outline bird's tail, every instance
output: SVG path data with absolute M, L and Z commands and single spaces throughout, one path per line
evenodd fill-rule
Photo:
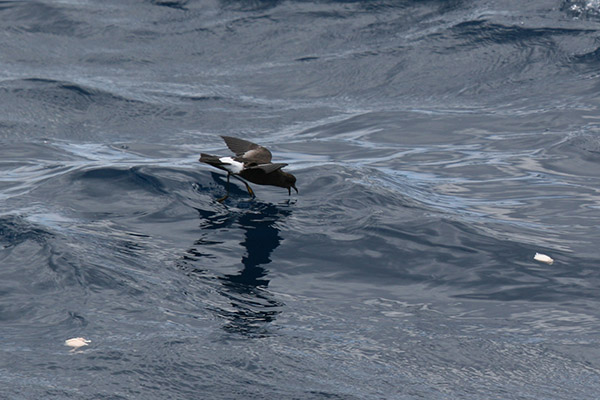
M 199 161 L 202 162 L 215 166 L 222 165 L 222 163 L 218 156 L 210 155 L 205 153 L 201 153 L 201 157 L 200 157 Z

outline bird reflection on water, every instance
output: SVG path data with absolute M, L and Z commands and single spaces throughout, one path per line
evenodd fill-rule
M 191 277 L 202 279 L 204 284 L 208 284 L 219 296 L 218 302 L 213 300 L 209 306 L 216 314 L 228 320 L 224 330 L 252 336 L 268 335 L 268 323 L 275 319 L 283 305 L 268 289 L 268 270 L 264 267 L 271 262 L 271 254 L 280 244 L 282 240 L 278 226 L 279 221 L 286 218 L 292 213 L 285 205 L 266 204 L 254 201 L 247 204 L 249 208 L 235 211 L 227 209 L 223 211 L 222 207 L 203 209 L 197 209 L 201 223 L 202 235 L 196 242 L 194 247 L 188 250 L 182 265 Z M 217 252 L 223 251 L 218 246 L 225 246 L 231 250 L 232 241 L 238 236 L 235 231 L 238 227 L 244 234 L 244 239 L 238 245 L 244 252 L 241 258 L 242 269 L 237 273 L 221 274 L 218 270 L 218 265 L 209 269 L 204 266 L 208 260 L 223 259 Z

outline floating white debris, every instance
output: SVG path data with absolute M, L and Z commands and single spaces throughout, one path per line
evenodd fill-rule
M 554 261 L 552 258 L 547 255 L 535 252 L 537 253 L 535 254 L 534 258 L 537 262 L 538 261 L 548 264 L 548 265 L 552 265 Z
M 91 343 L 91 340 L 86 339 L 82 337 L 78 337 L 76 338 L 72 338 L 65 341 L 65 345 L 68 346 L 72 347 L 72 351 L 74 351 L 81 347 L 86 346 L 90 343 Z

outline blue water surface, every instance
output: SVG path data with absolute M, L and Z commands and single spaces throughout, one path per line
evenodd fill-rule
M 594 399 L 600 392 L 600 2 L 588 0 L 488 1 L 257 1 L 43 0 L 0 3 L 0 399 Z M 298 195 L 276 187 L 253 185 L 254 199 L 233 179 L 230 196 L 223 204 L 214 201 L 226 193 L 226 174 L 198 162 L 199 153 L 231 155 L 219 135 L 235 136 L 264 145 L 297 177 Z M 92 342 L 72 352 L 64 341 L 77 336 Z M 537 252 L 554 258 L 552 265 L 533 260 Z

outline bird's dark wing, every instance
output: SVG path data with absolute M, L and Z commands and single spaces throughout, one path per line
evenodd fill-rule
M 233 137 L 226 136 L 222 136 L 226 144 L 232 152 L 234 152 L 240 161 L 259 164 L 266 164 L 270 163 L 272 157 L 271 153 L 267 148 L 245 140 Z
M 289 164 L 283 163 L 268 163 L 264 164 L 252 165 L 245 167 L 245 169 L 259 169 L 263 171 L 267 174 L 268 174 L 284 167 L 288 165 Z
M 226 170 L 223 166 L 224 163 L 221 161 L 219 156 L 210 155 L 205 153 L 201 153 L 201 156 L 199 160 L 201 162 L 206 163 L 220 169 Z

